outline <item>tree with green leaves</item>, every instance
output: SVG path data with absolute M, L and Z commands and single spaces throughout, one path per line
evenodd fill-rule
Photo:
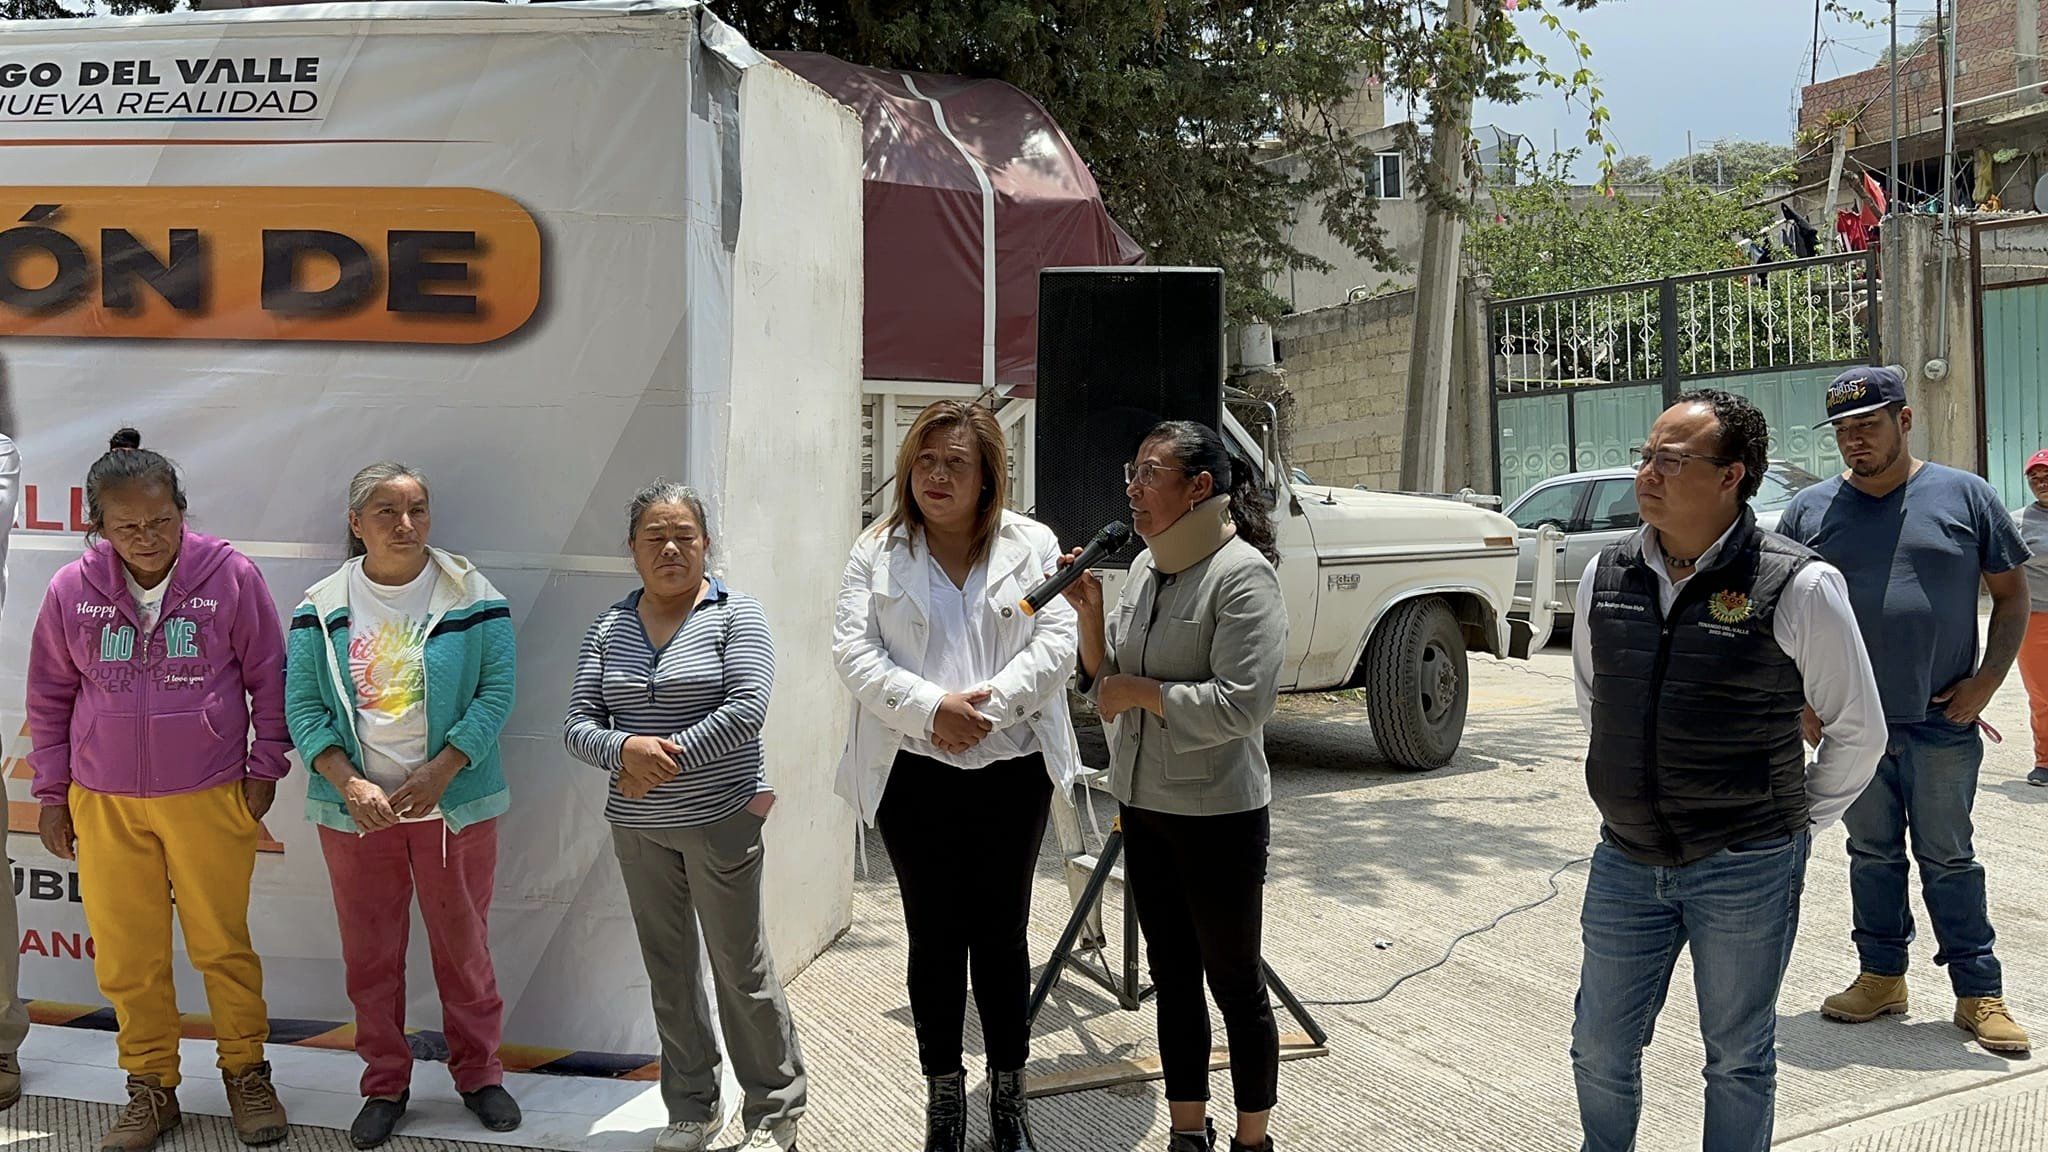
M 1674 160 L 1658 171 L 1655 178 L 1730 185 L 1741 185 L 1756 182 L 1766 183 L 1791 176 L 1797 154 L 1793 146 L 1729 139 L 1711 141 L 1704 150 Z
M 1038 98 L 1066 131 L 1102 188 L 1109 209 L 1159 264 L 1214 265 L 1226 270 L 1235 315 L 1276 316 L 1286 307 L 1262 285 L 1287 269 L 1324 270 L 1328 264 L 1295 248 L 1287 238 L 1296 210 L 1317 212 L 1330 233 L 1384 269 L 1400 264 L 1376 222 L 1376 168 L 1371 152 L 1340 127 L 1335 111 L 1364 77 L 1379 77 L 1389 100 L 1439 101 L 1461 96 L 1513 102 L 1544 86 L 1581 96 L 1590 104 L 1588 139 L 1612 159 L 1602 128 L 1608 116 L 1589 64 L 1592 49 L 1550 9 L 1587 9 L 1598 0 L 1471 0 L 1472 24 L 1451 21 L 1446 0 L 1275 0 L 1233 5 L 1194 0 L 724 0 L 718 11 L 758 48 L 821 51 L 864 65 L 1000 79 Z M 1564 35 L 1574 58 L 1554 67 L 1529 46 L 1514 23 L 1518 15 Z M 1403 136 L 1422 195 L 1443 198 L 1446 182 L 1420 162 L 1421 143 L 1412 129 Z
M 1656 166 L 1650 157 L 1637 154 L 1620 156 L 1612 162 L 1606 174 L 1609 183 L 1617 185 L 1649 184 L 1657 181 Z
M 1745 263 L 1735 237 L 1752 235 L 1769 223 L 1769 212 L 1745 206 L 1754 196 L 1743 193 L 1719 194 L 1697 184 L 1667 179 L 1655 195 L 1589 194 L 1564 179 L 1570 157 L 1563 157 L 1548 170 L 1531 171 L 1518 184 L 1491 189 L 1495 219 L 1478 221 L 1470 232 L 1466 249 L 1475 263 L 1492 277 L 1494 296 L 1504 298 L 1567 291 L 1713 270 Z

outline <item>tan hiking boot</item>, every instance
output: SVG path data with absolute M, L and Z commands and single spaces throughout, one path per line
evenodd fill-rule
M 22 1070 L 17 1054 L 9 1053 L 0 1056 L 0 1113 L 12 1109 L 19 1101 L 22 1095 Z
M 238 1075 L 222 1074 L 237 1138 L 245 1145 L 259 1146 L 281 1142 L 288 1135 L 288 1123 L 285 1111 L 271 1082 L 271 1065 L 265 1061 Z
M 130 1076 L 127 1082 L 129 1101 L 101 1142 L 101 1152 L 142 1152 L 153 1147 L 160 1138 L 178 1128 L 183 1120 L 174 1088 L 164 1088 L 158 1076 Z
M 2029 1034 L 2013 1019 L 2003 997 L 1963 997 L 1958 1000 L 1954 1020 L 1956 1025 L 1972 1033 L 1981 1046 L 1990 1051 L 2023 1053 L 2032 1050 Z
M 1888 1014 L 1904 1014 L 1908 1009 L 1907 985 L 1904 976 L 1882 976 L 1866 972 L 1860 974 L 1846 990 L 1826 999 L 1822 1007 L 1822 1014 L 1831 1019 L 1851 1023 L 1864 1023 Z

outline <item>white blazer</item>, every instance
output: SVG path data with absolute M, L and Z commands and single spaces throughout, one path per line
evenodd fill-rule
M 913 553 L 908 529 L 900 526 L 886 534 L 864 531 L 851 552 L 837 603 L 833 650 L 836 669 L 853 696 L 852 718 L 835 788 L 872 827 L 895 759 L 906 738 L 928 739 L 934 714 L 947 691 L 919 675 L 926 657 L 930 612 L 928 560 Z M 1080 758 L 1066 696 L 1078 648 L 1078 615 L 1061 596 L 1033 616 L 1025 613 L 1018 602 L 1047 575 L 1056 571 L 1060 548 L 1053 532 L 1030 518 L 1006 511 L 987 562 L 985 610 L 993 621 L 1008 663 L 987 686 L 992 694 L 980 709 L 1000 727 L 1027 723 L 1037 738 L 1052 782 L 1058 790 L 1070 787 L 1079 772 Z

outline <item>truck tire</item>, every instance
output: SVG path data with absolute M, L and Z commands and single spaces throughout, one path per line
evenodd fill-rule
M 1383 755 L 1400 767 L 1416 770 L 1435 769 L 1448 763 L 1460 744 L 1467 710 L 1469 687 L 1466 648 L 1460 626 L 1449 604 L 1440 597 L 1427 597 L 1396 604 L 1381 620 L 1366 646 L 1364 679 L 1371 731 Z

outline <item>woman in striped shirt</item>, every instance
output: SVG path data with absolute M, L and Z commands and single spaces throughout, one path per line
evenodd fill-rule
M 688 487 L 660 482 L 638 493 L 629 507 L 629 546 L 643 586 L 599 617 L 583 642 L 565 726 L 566 746 L 575 757 L 610 773 L 611 789 L 606 808 L 650 983 L 662 1053 L 661 1083 L 670 1123 L 653 1145 L 657 1152 L 700 1152 L 720 1133 L 720 1049 L 711 1029 L 699 958 L 699 921 L 711 962 L 726 1047 L 745 1097 L 746 1149 L 790 1151 L 796 1147 L 796 1121 L 806 1108 L 806 1081 L 798 1042 L 762 927 L 762 830 L 774 797 L 765 780 L 761 738 L 775 669 L 772 643 L 761 606 L 707 572 L 712 537 L 703 503 Z

